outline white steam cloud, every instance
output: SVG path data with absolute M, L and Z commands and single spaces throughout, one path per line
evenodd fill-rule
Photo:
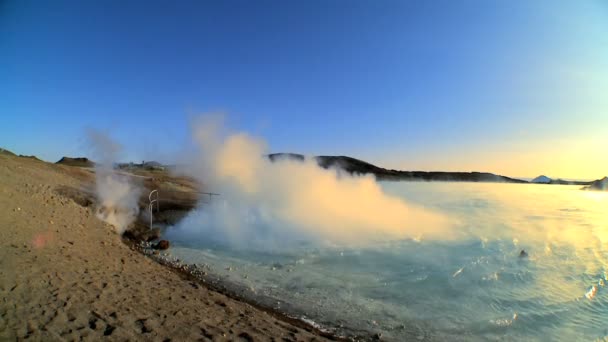
M 220 196 L 210 204 L 203 204 L 169 233 L 175 237 L 183 234 L 213 241 L 240 246 L 282 247 L 290 243 L 302 241 L 318 243 L 360 245 L 368 242 L 398 239 L 447 239 L 455 237 L 451 222 L 441 215 L 421 207 L 409 204 L 398 198 L 385 194 L 372 175 L 352 176 L 336 170 L 327 170 L 318 166 L 315 160 L 308 159 L 304 161 L 285 160 L 272 162 L 266 158 L 267 150 L 265 143 L 244 133 L 224 134 L 220 118 L 215 117 L 202 119 L 194 128 L 194 136 L 200 153 L 195 159 L 196 165 L 191 173 L 206 186 L 207 191 L 219 192 Z
M 114 169 L 113 164 L 122 148 L 107 135 L 101 132 L 91 129 L 87 130 L 87 136 L 95 157 L 99 161 L 96 165 L 96 191 L 97 201 L 96 216 L 114 227 L 117 233 L 122 235 L 132 222 L 134 222 L 139 212 L 138 201 L 141 191 L 139 184 L 135 183 L 131 177 L 117 173 Z

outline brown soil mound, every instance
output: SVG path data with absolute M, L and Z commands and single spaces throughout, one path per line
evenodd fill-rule
M 12 152 L 3 148 L 0 148 L 0 154 L 3 154 L 15 156 L 16 155 Z
M 179 274 L 155 262 L 127 246 L 111 227 L 96 218 L 90 194 L 79 192 L 83 189 L 91 189 L 94 179 L 92 173 L 88 170 L 41 162 L 0 153 L 0 270 L 0 341 L 30 339 L 37 341 L 83 340 L 156 341 L 216 341 L 263 341 L 278 340 L 299 341 L 326 340 L 309 328 L 294 325 L 269 313 L 182 278 Z
M 38 161 L 43 161 L 41 160 L 35 156 L 33 155 L 27 156 L 29 155 L 19 155 L 19 157 L 24 158 L 26 158 Z

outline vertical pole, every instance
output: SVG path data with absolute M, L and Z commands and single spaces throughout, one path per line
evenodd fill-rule
M 157 213 L 159 212 L 159 194 L 157 190 L 156 195 L 156 199 Z
M 149 204 L 150 224 L 150 229 L 152 229 L 153 221 L 153 214 L 154 202 L 156 202 L 157 212 L 159 212 L 159 202 L 158 191 L 156 190 L 152 190 L 149 195 Z M 152 199 L 152 198 L 154 194 L 156 194 L 156 198 L 154 199 Z

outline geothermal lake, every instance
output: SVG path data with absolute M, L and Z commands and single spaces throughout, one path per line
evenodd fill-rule
M 181 227 L 169 228 L 165 235 L 173 242 L 172 254 L 186 262 L 204 265 L 212 275 L 245 289 L 245 294 L 299 317 L 346 334 L 382 333 L 382 338 L 390 340 L 560 340 L 567 341 L 604 339 L 608 334 L 608 284 L 606 278 L 608 255 L 608 193 L 580 191 L 578 186 L 512 184 L 387 182 L 380 184 L 386 193 L 446 215 L 457 222 L 454 227 L 462 233 L 461 238 L 442 241 L 413 240 L 379 241 L 354 247 L 300 243 L 265 250 L 221 243 L 204 234 L 185 233 Z M 526 258 L 518 257 L 522 248 L 529 254 Z

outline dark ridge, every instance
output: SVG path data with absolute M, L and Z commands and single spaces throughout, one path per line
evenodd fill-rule
M 268 157 L 271 161 L 286 160 L 292 160 L 303 161 L 305 160 L 305 156 L 300 154 L 290 153 L 275 153 L 273 154 L 269 154 Z
M 12 152 L 6 149 L 2 148 L 0 148 L 0 154 L 5 154 L 13 156 L 16 156 L 15 153 Z
M 65 157 L 65 156 L 55 163 L 58 164 L 71 166 L 86 167 L 94 167 L 95 163 L 85 157 L 79 157 L 75 158 Z
M 155 168 L 165 167 L 160 163 L 156 161 L 147 161 L 142 163 L 144 167 Z
M 142 161 L 142 163 L 140 164 L 131 162 L 127 163 L 119 163 L 115 164 L 115 167 L 121 169 L 130 170 L 134 170 L 138 169 L 143 170 L 158 171 L 162 171 L 168 168 L 164 165 L 158 162 L 154 161 Z
M 587 181 L 572 181 L 560 179 L 555 179 L 557 180 L 551 180 L 548 184 L 567 185 L 589 185 L 593 182 Z
M 380 177 L 380 179 L 391 180 L 413 180 L 436 181 L 454 181 L 477 182 L 495 182 L 518 183 L 529 183 L 526 181 L 485 172 L 435 172 L 413 171 L 397 171 L 398 175 L 396 176 Z
M 383 177 L 389 177 L 395 175 L 398 171 L 381 168 L 361 160 L 345 156 L 318 156 L 314 158 L 320 166 L 324 168 L 336 168 L 341 169 L 353 174 L 374 174 L 379 179 Z
M 496 182 L 519 183 L 529 183 L 526 181 L 489 173 L 477 172 L 436 172 L 414 171 L 404 171 L 382 168 L 361 160 L 346 156 L 316 156 L 315 159 L 320 167 L 327 168 L 337 168 L 352 174 L 373 174 L 378 180 L 391 181 L 454 181 L 477 182 Z M 267 155 L 271 161 L 290 160 L 296 160 L 301 161 L 306 160 L 304 156 L 300 154 L 288 153 L 276 153 Z
M 608 177 L 604 177 L 604 178 L 588 183 L 590 184 L 582 189 L 586 190 L 593 190 L 604 191 L 608 191 Z
M 28 156 L 26 155 L 19 155 L 19 157 L 24 158 L 32 159 L 37 161 L 41 161 L 40 159 L 33 155 Z

